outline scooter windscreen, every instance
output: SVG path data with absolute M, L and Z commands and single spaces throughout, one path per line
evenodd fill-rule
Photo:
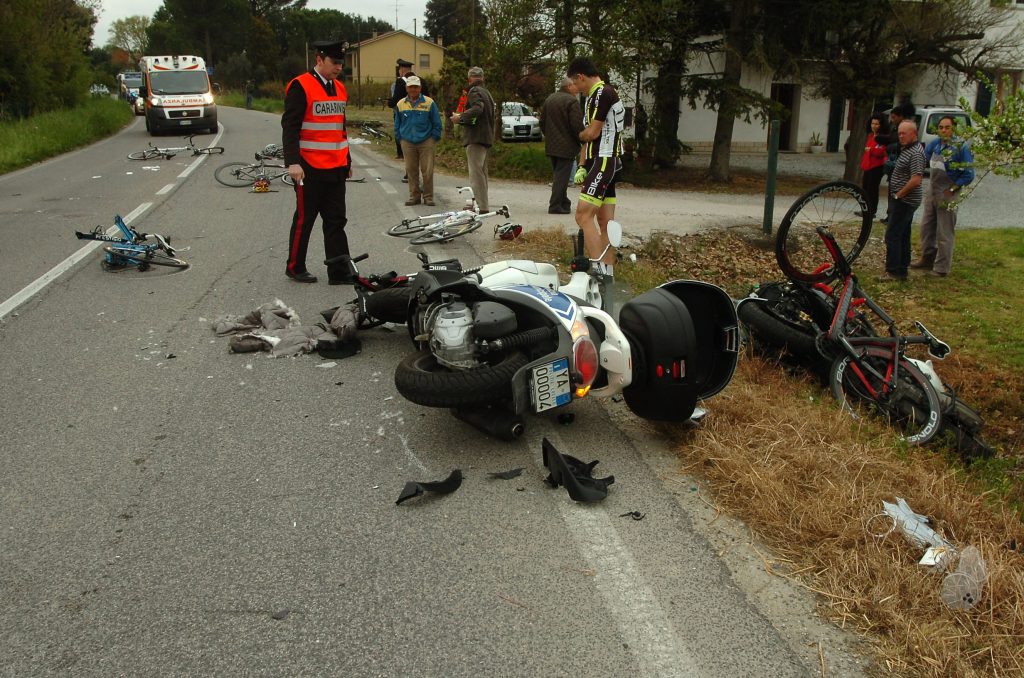
M 632 383 L 622 391 L 627 404 L 636 415 L 649 420 L 681 422 L 690 418 L 698 401 L 718 393 L 729 383 L 737 365 L 739 345 L 738 322 L 733 301 L 721 288 L 699 281 L 672 281 L 639 296 L 624 305 L 620 312 L 619 325 L 629 340 L 633 356 Z

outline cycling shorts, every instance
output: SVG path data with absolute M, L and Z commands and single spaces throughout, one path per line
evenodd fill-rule
M 605 204 L 616 204 L 616 198 L 615 185 L 621 169 L 621 162 L 620 158 L 599 157 L 587 161 L 584 166 L 587 171 L 586 176 L 581 186 L 580 195 L 580 201 L 600 207 Z

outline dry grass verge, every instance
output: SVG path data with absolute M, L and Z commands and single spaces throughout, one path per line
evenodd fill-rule
M 984 438 L 1000 448 L 998 459 L 965 469 L 953 453 L 938 447 L 908 449 L 882 421 L 852 421 L 811 376 L 787 374 L 771 357 L 745 355 L 730 386 L 710 402 L 711 414 L 701 428 L 664 427 L 665 436 L 676 442 L 684 471 L 709 480 L 718 507 L 744 520 L 776 554 L 769 571 L 792 579 L 821 596 L 823 613 L 839 625 L 863 634 L 875 647 L 877 673 L 922 676 L 1024 675 L 1024 541 L 1024 530 L 1018 514 L 1024 497 L 1021 480 L 1022 378 L 1017 369 L 982 356 L 983 347 L 967 336 L 956 360 L 947 360 L 938 369 L 949 383 L 974 385 L 961 391 L 964 398 L 981 409 L 989 423 Z M 690 277 L 717 283 L 739 297 L 755 283 L 780 279 L 773 253 L 758 233 L 734 229 L 683 237 L 662 235 L 634 245 L 641 263 L 619 265 L 617 275 L 639 291 L 673 278 Z M 952 611 L 938 598 L 943 575 L 916 564 L 922 554 L 896 533 L 879 540 L 867 532 L 866 522 L 897 496 L 905 498 L 916 512 L 930 516 L 934 528 L 960 547 L 977 546 L 989 571 L 980 603 L 968 611 Z M 569 237 L 560 231 L 534 230 L 503 246 L 499 257 L 525 257 L 567 264 L 571 250 Z M 930 306 L 912 285 L 884 287 L 866 283 L 878 302 L 897 318 L 920 319 Z M 876 238 L 856 265 L 865 280 L 880 268 L 881 245 Z

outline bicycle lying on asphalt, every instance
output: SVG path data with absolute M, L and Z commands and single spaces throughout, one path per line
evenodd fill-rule
M 177 147 L 154 147 L 151 142 L 146 150 L 130 153 L 126 157 L 131 160 L 148 160 L 162 157 L 165 159 L 170 159 L 176 155 L 182 153 L 188 153 L 193 156 L 213 154 L 223 154 L 225 150 L 222 146 L 213 146 L 205 148 L 200 148 L 195 145 L 193 140 L 195 135 L 191 135 L 184 137 L 189 143 L 185 146 Z
M 221 184 L 231 187 L 252 187 L 256 181 L 262 178 L 270 182 L 279 178 L 288 185 L 294 185 L 294 181 L 290 176 L 283 162 L 283 151 L 279 146 L 271 144 L 255 154 L 255 162 L 232 162 L 219 166 L 214 172 L 214 178 Z
M 930 363 L 906 356 L 907 348 L 924 345 L 933 358 L 943 359 L 951 349 L 916 321 L 917 335 L 899 334 L 895 321 L 863 291 L 850 265 L 867 244 L 871 228 L 864 199 L 858 186 L 845 182 L 831 182 L 815 188 L 799 198 L 782 221 L 776 239 L 776 259 L 790 282 L 767 284 L 739 305 L 738 314 L 759 342 L 786 350 L 810 363 L 810 367 L 827 381 L 836 400 L 855 417 L 867 412 L 883 415 L 902 430 L 903 438 L 912 445 L 926 444 L 945 429 L 954 432 L 958 450 L 967 458 L 992 455 L 992 451 L 978 436 L 983 423 L 979 414 L 958 398 L 954 390 L 943 383 Z
M 153 265 L 183 269 L 189 266 L 187 262 L 177 257 L 177 252 L 170 244 L 170 239 L 157 234 L 148 234 L 139 232 L 125 224 L 119 215 L 114 217 L 114 224 L 121 233 L 121 237 L 107 235 L 101 226 L 97 226 L 90 232 L 86 233 L 75 231 L 76 238 L 83 240 L 93 240 L 108 243 L 104 248 L 106 255 L 102 263 L 104 267 L 110 270 L 134 266 L 143 272 Z
M 411 244 L 417 245 L 438 242 L 446 242 L 479 229 L 485 219 L 496 216 L 509 217 L 508 207 L 504 206 L 493 212 L 480 213 L 470 187 L 458 187 L 458 193 L 469 193 L 467 204 L 462 210 L 448 211 L 406 219 L 388 230 L 389 235 L 397 237 L 411 238 Z

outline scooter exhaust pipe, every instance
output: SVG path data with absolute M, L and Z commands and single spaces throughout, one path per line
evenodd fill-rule
M 501 440 L 512 441 L 520 437 L 526 429 L 522 417 L 498 406 L 478 406 L 472 407 L 455 408 L 450 411 L 456 418 L 470 425 L 486 434 Z

